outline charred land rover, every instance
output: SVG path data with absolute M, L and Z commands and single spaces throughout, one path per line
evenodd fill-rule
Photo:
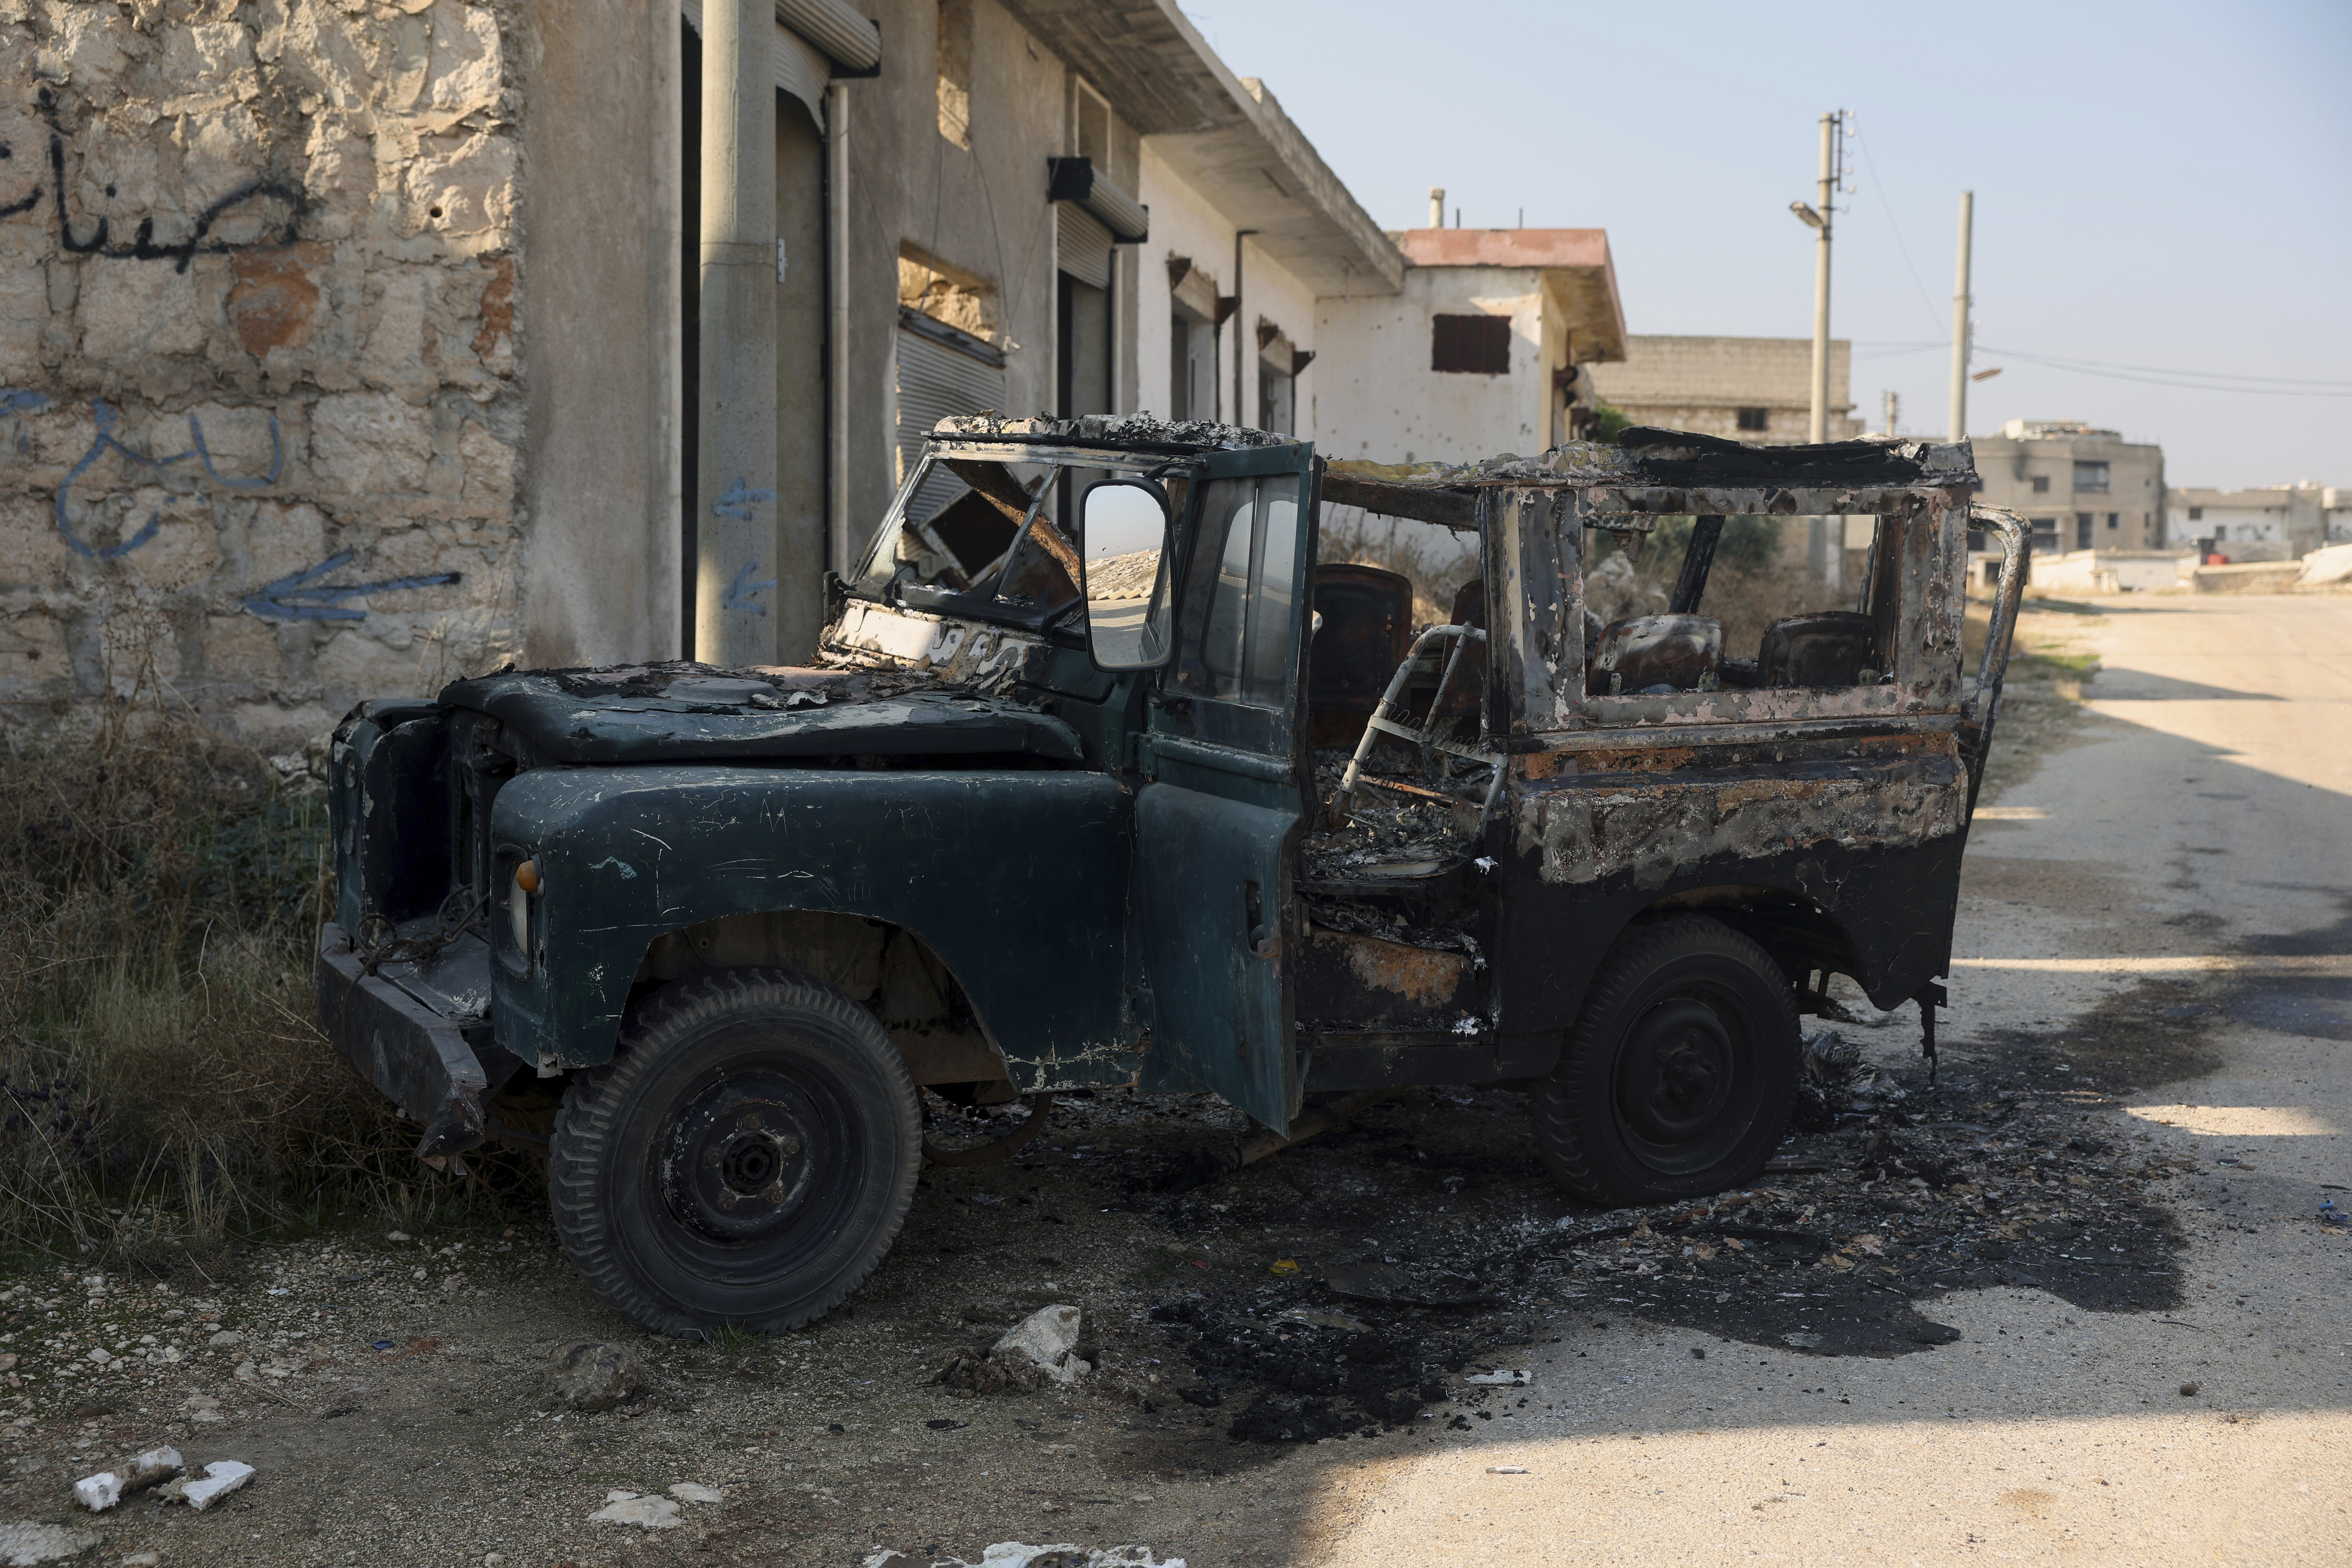
M 542 1150 L 562 1240 L 589 1282 L 635 1321 L 672 1333 L 802 1325 L 858 1287 L 898 1233 L 926 1154 L 919 1089 L 987 1104 L 1084 1087 L 1215 1092 L 1280 1136 L 1333 1100 L 1402 1085 L 1513 1083 L 1529 1089 L 1543 1158 L 1573 1194 L 1612 1205 L 1700 1195 L 1752 1177 L 1780 1137 L 1799 1068 L 1799 1020 L 1843 973 L 1882 1007 L 1941 1001 L 1964 841 L 1989 743 L 2024 558 L 2018 519 L 1972 509 L 1969 448 L 1895 441 L 1765 448 L 1660 430 L 1465 467 L 1320 463 L 1308 445 L 1249 430 L 1137 420 L 943 421 L 834 605 L 815 666 L 723 670 L 691 664 L 501 673 L 456 682 L 434 700 L 365 701 L 338 730 L 332 758 L 337 909 L 318 955 L 321 1026 L 424 1132 L 417 1152 L 445 1169 L 491 1138 Z M 1451 528 L 1472 546 L 1444 616 L 1416 626 L 1413 583 L 1379 567 L 1316 563 L 1325 507 Z M 2006 558 L 1977 680 L 1963 676 L 1963 563 L 1970 528 L 1998 536 Z

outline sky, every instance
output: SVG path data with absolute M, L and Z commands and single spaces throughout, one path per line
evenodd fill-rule
M 1263 79 L 1375 220 L 1389 228 L 1425 226 L 1431 185 L 1473 226 L 1601 227 L 1608 232 L 1628 330 L 1633 333 L 1811 336 L 1814 238 L 1788 205 L 1815 199 L 1820 115 L 1852 110 L 1851 192 L 1838 197 L 1832 332 L 1853 341 L 1855 412 L 1881 430 L 1885 391 L 1899 394 L 1903 434 L 1946 432 L 1958 195 L 1975 191 L 1973 370 L 2001 369 L 1969 389 L 1968 429 L 1983 436 L 2011 418 L 2076 419 L 2164 446 L 2169 484 L 2231 488 L 2308 480 L 2352 488 L 2352 10 L 2347 0 L 2240 0 L 2226 5 L 1977 3 L 1969 6 L 1541 4 L 1540 0 L 1187 0 L 1186 10 L 1234 71 Z

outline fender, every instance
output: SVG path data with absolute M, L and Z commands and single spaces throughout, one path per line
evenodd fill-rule
M 535 858 L 541 889 L 530 909 L 530 952 L 517 951 L 509 910 L 494 915 L 493 1013 L 500 1044 L 524 1060 L 563 1068 L 597 1065 L 612 1058 L 634 980 L 649 944 L 661 934 L 728 915 L 812 910 L 884 920 L 915 933 L 950 968 L 1022 1089 L 1131 1081 L 1140 1059 L 1139 1033 L 1120 1007 L 1133 830 L 1133 798 L 1106 775 L 1076 771 L 863 771 L 700 765 L 531 770 L 504 786 L 493 807 L 492 836 L 503 900 L 515 862 Z

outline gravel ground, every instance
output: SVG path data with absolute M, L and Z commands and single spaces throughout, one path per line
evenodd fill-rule
M 98 1532 L 94 1560 L 290 1564 L 864 1563 L 882 1552 L 974 1562 L 990 1542 L 1133 1545 L 1201 1567 L 1323 1562 L 1884 1560 L 1898 1540 L 1924 1561 L 2104 1548 L 2111 1561 L 2334 1560 L 2312 1542 L 2341 1540 L 2347 1369 L 2335 1311 L 2348 1269 L 2340 1146 L 2347 921 L 2341 867 L 2211 826 L 2217 809 L 2270 832 L 2307 829 L 2321 778 L 2284 783 L 2117 704 L 2070 720 L 2060 677 L 2011 710 L 2047 762 L 2011 762 L 1971 852 L 1953 1009 L 1931 1088 L 1911 1015 L 1882 1016 L 1850 994 L 1809 1121 L 1756 1186 L 1702 1205 L 1605 1214 L 1570 1204 L 1542 1177 L 1517 1094 L 1418 1090 L 1208 1189 L 1171 1197 L 1165 1177 L 1239 1132 L 1238 1116 L 1210 1100 L 1108 1094 L 1064 1100 L 1046 1134 L 1010 1165 L 928 1172 L 901 1242 L 865 1292 L 810 1333 L 703 1346 L 648 1338 L 589 1297 L 529 1208 L 414 1237 L 359 1226 L 109 1274 L 52 1268 L 1 1281 L 0 1517 Z M 1045 1304 L 1083 1307 L 1087 1379 L 1026 1395 L 961 1396 L 934 1376 Z M 94 1519 L 67 1505 L 72 1479 L 162 1441 L 258 1467 L 251 1485 L 205 1514 L 137 1497 Z M 546 1392 L 549 1358 L 582 1339 L 632 1348 L 652 1373 L 643 1395 L 601 1415 L 561 1408 Z M 2090 823 L 2081 808 L 2125 777 L 2201 778 L 2236 800 Z M 665 1531 L 589 1521 L 614 1489 L 659 1495 L 678 1482 L 715 1490 Z M 2081 644 L 2115 639 L 2115 612 L 2037 617 Z M 2159 647 L 2210 626 L 2140 627 Z

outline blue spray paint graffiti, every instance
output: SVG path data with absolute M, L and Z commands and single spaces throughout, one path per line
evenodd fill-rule
M 55 494 L 54 511 L 57 528 L 68 547 L 87 559 L 119 559 L 153 540 L 160 527 L 160 513 L 151 515 L 142 527 L 129 539 L 110 546 L 93 546 L 78 537 L 67 513 L 70 486 L 110 448 L 132 462 L 159 469 L 198 457 L 205 472 L 226 489 L 260 489 L 277 482 L 282 470 L 282 436 L 274 410 L 268 416 L 273 456 L 266 476 L 236 479 L 223 477 L 215 468 L 195 414 L 186 416 L 194 445 L 187 451 L 161 458 L 137 452 L 123 443 L 114 433 L 120 423 L 119 412 L 102 401 L 93 401 L 92 413 L 97 433 L 90 447 L 68 472 Z
M 352 551 L 341 552 L 306 571 L 289 574 L 267 584 L 241 601 L 247 611 L 266 620 L 315 620 L 354 621 L 363 619 L 365 612 L 342 606 L 340 600 L 422 587 L 456 584 L 463 575 L 455 572 L 404 577 L 351 585 L 322 584 L 316 581 L 351 561 Z
M 44 410 L 47 401 L 44 394 L 29 389 L 0 387 L 0 415 L 17 426 L 14 442 L 16 451 L 21 455 L 31 451 L 30 435 L 22 428 L 18 416 Z
M 752 521 L 754 504 L 773 503 L 777 499 L 777 492 L 768 489 L 747 489 L 747 480 L 740 476 L 712 505 L 712 514 L 730 517 L 741 521 Z
M 740 569 L 722 595 L 722 609 L 764 615 L 768 613 L 765 606 L 754 601 L 751 595 L 776 587 L 776 579 L 751 581 L 751 574 L 758 568 L 759 561 L 755 559 Z

